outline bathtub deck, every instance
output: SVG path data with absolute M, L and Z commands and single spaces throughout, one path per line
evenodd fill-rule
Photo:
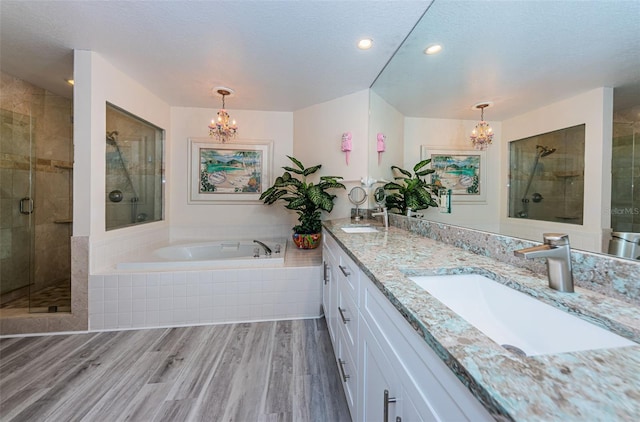
M 70 420 L 103 421 L 109 420 L 158 421 L 206 421 L 223 420 L 246 421 L 349 421 L 350 417 L 344 395 L 340 393 L 340 381 L 324 319 L 317 319 L 177 328 L 123 331 L 38 337 L 0 339 L 0 421 Z

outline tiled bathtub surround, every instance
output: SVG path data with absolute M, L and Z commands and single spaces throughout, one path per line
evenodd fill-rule
M 541 259 L 529 260 L 515 257 L 512 251 L 537 245 L 541 243 L 440 223 L 397 215 L 390 213 L 390 224 L 434 240 L 440 241 L 477 254 L 489 257 L 508 264 L 528 269 L 539 274 L 547 274 L 545 260 Z M 610 297 L 622 300 L 640 306 L 640 262 L 633 261 L 600 254 L 596 254 L 584 251 L 572 250 L 572 260 L 574 281 L 577 286 L 583 287 Z
M 195 271 L 117 273 L 112 271 L 89 276 L 89 330 L 98 330 L 173 326 L 248 321 L 311 318 L 321 315 L 322 288 L 321 251 L 300 251 L 289 247 L 283 268 L 224 269 Z

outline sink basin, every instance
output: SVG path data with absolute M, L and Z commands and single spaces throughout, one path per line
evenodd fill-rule
M 625 338 L 569 314 L 481 275 L 470 274 L 464 275 L 430 276 L 411 277 L 410 279 L 427 291 L 453 311 L 493 340 L 507 349 L 516 353 L 529 356 L 561 353 L 575 351 L 629 346 L 638 344 Z
M 349 233 L 367 233 L 378 232 L 378 230 L 374 227 L 366 226 L 362 226 L 364 227 L 343 227 L 341 228 L 344 232 Z

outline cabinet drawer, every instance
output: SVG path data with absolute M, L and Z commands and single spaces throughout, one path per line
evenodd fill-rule
M 338 277 L 338 284 L 345 283 L 349 288 L 349 292 L 357 306 L 359 304 L 359 300 L 358 296 L 359 286 L 360 271 L 358 267 L 355 263 L 338 244 L 336 240 L 329 234 L 325 232 L 323 237 L 328 255 L 330 255 L 336 260 L 337 264 L 336 272 Z
M 349 350 L 352 356 L 358 356 L 357 351 L 358 333 L 360 316 L 359 311 L 349 291 L 349 287 L 344 283 L 338 284 L 337 302 L 335 312 L 337 312 L 336 324 L 336 330 L 342 333 L 345 341 L 345 345 Z M 354 360 L 354 364 L 357 369 L 357 364 Z
M 339 280 L 338 284 L 346 288 L 345 292 L 347 292 L 352 297 L 355 304 L 359 304 L 358 296 L 360 275 L 360 271 L 356 264 L 342 251 L 339 255 L 340 263 L 337 270 Z

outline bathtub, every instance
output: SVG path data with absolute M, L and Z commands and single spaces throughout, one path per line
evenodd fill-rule
M 250 240 L 175 244 L 163 246 L 145 255 L 89 275 L 88 291 L 89 331 L 187 326 L 196 325 L 311 318 L 319 318 L 322 313 L 323 268 L 321 250 L 300 250 L 294 247 L 288 248 L 285 265 L 284 260 L 286 242 L 284 240 L 265 242 L 273 251 L 271 258 L 266 258 L 261 247 L 259 258 L 253 258 L 254 247 L 259 246 Z M 281 244 L 281 253 L 275 253 L 276 244 Z M 242 250 L 249 251 L 246 257 Z
M 117 270 L 136 271 L 168 271 L 225 268 L 270 267 L 279 267 L 284 265 L 284 258 L 286 251 L 286 239 L 280 239 L 269 241 L 260 240 L 272 250 L 272 254 L 267 256 L 262 246 L 250 240 L 238 241 L 220 241 L 174 244 L 156 249 L 132 261 L 121 262 L 116 265 Z

